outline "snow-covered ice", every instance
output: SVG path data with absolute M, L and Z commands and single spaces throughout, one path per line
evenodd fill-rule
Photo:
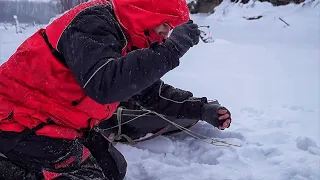
M 192 91 L 197 96 L 206 96 L 212 99 L 217 99 L 231 110 L 233 118 L 232 126 L 224 131 L 220 131 L 201 121 L 191 129 L 200 134 L 210 137 L 214 137 L 228 142 L 242 145 L 242 147 L 219 147 L 196 140 L 183 133 L 168 137 L 162 136 L 155 139 L 139 143 L 135 147 L 118 143 L 117 148 L 124 154 L 128 162 L 127 180 L 268 180 L 320 180 L 320 39 L 320 8 L 319 1 L 315 1 L 304 6 L 291 4 L 286 6 L 274 7 L 267 3 L 251 2 L 245 5 L 223 2 L 216 10 L 215 15 L 192 15 L 193 20 L 200 25 L 210 25 L 214 43 L 206 44 L 202 42 L 181 59 L 181 65 L 163 78 L 168 83 L 180 88 Z M 4 62 L 15 50 L 23 40 L 36 31 L 38 27 L 30 28 L 22 34 L 16 34 L 13 26 L 7 30 L 0 24 L 0 61 Z M 254 17 L 260 15 L 264 16 L 258 20 L 247 20 L 243 17 Z M 289 26 L 282 22 L 279 18 L 287 22 Z

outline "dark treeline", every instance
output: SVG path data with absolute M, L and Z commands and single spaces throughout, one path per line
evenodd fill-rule
M 16 1 L 0 0 L 0 22 L 14 22 L 13 15 L 17 15 L 20 22 L 23 23 L 32 23 L 34 22 L 43 24 L 48 22 L 50 18 L 54 16 L 57 12 L 55 8 L 52 3 L 45 2 L 23 1 Z
M 17 15 L 20 22 L 23 23 L 32 23 L 34 22 L 40 24 L 44 24 L 48 23 L 50 19 L 56 15 L 66 11 L 78 4 L 88 0 L 52 0 L 49 2 L 34 1 L 22 0 L 18 1 L 12 0 L 0 0 L 0 22 L 14 22 L 13 15 Z
M 53 0 L 41 2 L 42 1 L 17 0 L 0 0 L 0 22 L 14 22 L 13 15 L 17 15 L 20 22 L 23 23 L 31 23 L 35 22 L 39 24 L 45 24 L 49 22 L 50 18 L 54 17 L 56 14 L 60 14 L 79 4 L 89 0 Z M 188 5 L 191 13 L 214 13 L 214 8 L 220 4 L 224 0 L 192 0 Z M 306 0 L 256 0 L 262 2 L 266 1 L 271 3 L 276 6 L 281 5 L 285 5 L 291 3 L 300 3 Z M 233 2 L 240 2 L 245 4 L 249 2 L 249 0 L 227 0 Z

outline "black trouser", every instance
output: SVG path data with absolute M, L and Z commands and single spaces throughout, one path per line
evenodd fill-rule
M 0 132 L 0 151 L 8 157 L 9 162 L 2 162 L 5 164 L 11 164 L 15 168 L 21 170 L 25 169 L 25 171 L 17 174 L 23 176 L 29 173 L 30 179 L 43 178 L 44 176 L 60 176 L 56 179 L 82 179 L 101 179 L 120 180 L 124 178 L 126 171 L 126 161 L 120 152 L 116 150 L 114 146 L 99 133 L 92 130 L 85 138 L 74 141 L 55 139 L 43 136 L 37 136 L 33 133 L 21 137 L 21 133 Z M 133 139 L 138 139 L 146 134 L 150 132 L 155 134 L 152 138 L 162 134 L 169 134 L 181 131 L 170 123 L 152 113 L 145 116 L 140 116 L 147 111 L 139 110 L 124 110 L 121 114 L 121 123 L 124 123 L 134 118 L 140 117 L 129 123 L 122 125 L 122 133 L 127 135 Z M 165 117 L 185 128 L 193 126 L 198 120 L 186 119 L 177 119 L 170 117 Z M 106 129 L 113 127 L 117 127 L 118 121 L 117 115 L 113 115 L 110 119 L 101 123 L 99 128 Z M 10 177 L 10 172 L 0 166 L 0 180 L 3 177 Z M 118 129 L 114 128 L 107 131 L 103 131 L 104 135 L 108 137 L 112 133 L 117 133 Z M 84 158 L 84 146 L 88 148 L 91 154 L 88 158 Z M 24 179 L 22 178 L 10 178 L 13 179 Z
M 0 134 L 0 152 L 6 156 L 7 158 L 0 157 L 0 179 L 53 179 L 57 180 L 62 179 L 89 179 L 122 180 L 126 172 L 126 161 L 120 152 L 116 150 L 114 146 L 101 135 L 93 130 L 84 141 L 79 139 L 74 141 L 58 139 L 42 136 L 38 136 L 33 133 L 29 134 L 21 139 L 20 133 L 8 132 L 1 131 Z M 13 143 L 15 145 L 9 150 L 5 147 L 12 146 Z

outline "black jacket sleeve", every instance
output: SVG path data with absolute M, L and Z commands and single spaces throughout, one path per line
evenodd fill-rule
M 84 89 L 87 95 L 99 103 L 103 104 L 126 100 L 132 96 L 140 92 L 158 80 L 166 73 L 179 65 L 179 56 L 175 49 L 169 44 L 155 44 L 148 48 L 133 51 L 124 56 L 120 56 L 125 44 L 123 34 L 118 23 L 114 18 L 111 10 L 104 6 L 96 6 L 98 7 L 89 8 L 80 13 L 71 23 L 62 34 L 58 44 L 58 50 L 64 57 L 67 65 L 70 69 L 78 82 Z
M 177 118 L 196 119 L 201 119 L 201 112 L 203 104 L 208 102 L 206 97 L 199 98 L 193 97 L 193 94 L 191 92 L 180 89 L 164 83 L 164 82 L 160 80 L 155 83 L 138 94 L 132 97 L 131 100 L 134 101 L 145 108 L 152 110 L 158 113 Z

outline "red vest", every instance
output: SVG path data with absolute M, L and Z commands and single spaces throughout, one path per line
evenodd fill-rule
M 98 5 L 108 5 L 107 0 L 94 0 L 89 2 L 81 4 L 71 10 L 53 22 L 45 29 L 41 29 L 21 44 L 13 55 L 9 59 L 9 60 L 0 66 L 0 130 L 7 131 L 21 132 L 27 128 L 31 129 L 42 123 L 47 123 L 44 127 L 37 131 L 36 134 L 55 138 L 74 139 L 82 135 L 81 129 L 91 128 L 101 121 L 110 118 L 115 111 L 119 103 L 118 102 L 104 105 L 99 104 L 86 95 L 81 86 L 79 85 L 69 69 L 62 64 L 53 54 L 41 35 L 45 30 L 50 44 L 56 49 L 60 37 L 64 30 L 75 17 L 75 16 L 86 8 Z M 53 124 L 47 124 L 48 117 L 55 122 Z

